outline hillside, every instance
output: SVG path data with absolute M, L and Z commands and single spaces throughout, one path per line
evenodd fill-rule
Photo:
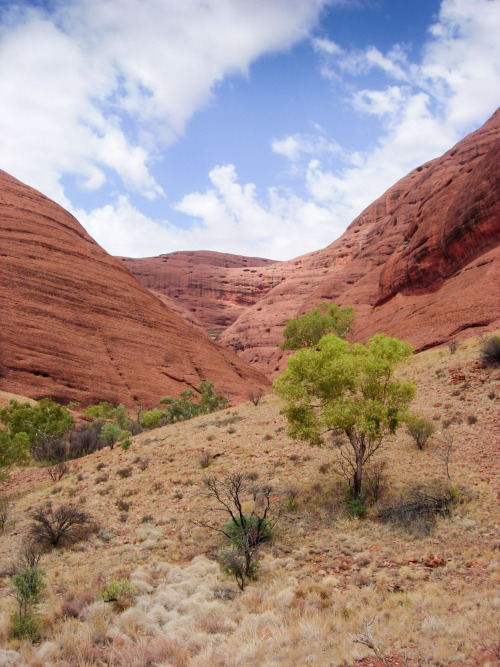
M 214 337 L 222 332 L 250 307 L 256 303 L 271 289 L 279 283 L 281 276 L 279 269 L 280 263 L 265 259 L 246 257 L 209 251 L 189 251 L 166 254 L 156 257 L 135 259 L 129 258 L 119 258 L 136 277 L 142 285 L 157 294 L 161 294 L 177 305 L 179 314 L 203 327 Z
M 107 449 L 71 463 L 71 472 L 55 483 L 42 468 L 17 470 L 4 490 L 10 499 L 10 523 L 0 537 L 1 552 L 0 641 L 14 665 L 51 665 L 62 667 L 105 664 L 139 667 L 149 664 L 195 667 L 338 665 L 382 665 L 368 648 L 351 641 L 363 628 L 363 619 L 374 620 L 371 630 L 386 665 L 498 666 L 500 658 L 499 613 L 497 591 L 500 574 L 500 481 L 497 457 L 500 440 L 500 371 L 483 369 L 477 361 L 479 342 L 471 338 L 454 352 L 446 347 L 416 354 L 401 373 L 418 384 L 415 408 L 438 426 L 425 451 L 419 451 L 403 429 L 390 439 L 382 455 L 388 462 L 387 491 L 383 501 L 407 492 L 415 484 L 426 487 L 447 484 L 442 454 L 447 435 L 453 442 L 449 473 L 462 498 L 449 518 L 440 518 L 433 533 L 412 535 L 379 522 L 374 506 L 363 521 L 345 514 L 339 481 L 333 470 L 337 453 L 329 448 L 315 448 L 289 439 L 278 399 L 268 394 L 256 407 L 250 403 L 135 436 L 131 450 Z M 213 501 L 202 492 L 204 475 L 222 475 L 242 469 L 254 473 L 258 481 L 272 480 L 274 513 L 279 516 L 273 541 L 263 547 L 259 578 L 240 593 L 233 579 L 221 571 L 213 559 L 222 537 L 193 523 L 202 520 Z M 9 639 L 9 614 L 15 607 L 5 572 L 20 547 L 29 523 L 28 510 L 50 501 L 54 508 L 66 502 L 83 509 L 99 519 L 98 533 L 72 547 L 43 555 L 47 584 L 40 610 L 43 620 L 43 638 L 36 644 Z M 137 591 L 123 611 L 101 601 L 100 591 L 106 582 L 129 577 Z
M 269 386 L 266 379 L 239 359 L 235 354 L 212 343 L 207 336 L 187 325 L 184 320 L 146 290 L 119 261 L 100 248 L 71 215 L 47 198 L 3 172 L 0 173 L 0 389 L 39 398 L 49 396 L 61 401 L 75 400 L 86 404 L 104 400 L 125 403 L 129 406 L 152 406 L 165 394 L 179 395 L 184 389 L 196 387 L 202 379 L 213 381 L 217 391 L 229 395 L 235 400 L 245 400 L 249 391 Z
M 323 299 L 354 307 L 357 318 L 354 340 L 365 340 L 374 333 L 382 331 L 408 340 L 421 349 L 498 327 L 500 322 L 500 109 L 483 127 L 469 135 L 441 157 L 419 167 L 398 182 L 356 218 L 343 235 L 326 248 L 280 264 L 279 269 L 283 280 L 236 320 L 220 337 L 220 343 L 238 352 L 242 358 L 263 372 L 271 375 L 283 369 L 285 360 L 278 348 L 286 319 L 306 311 Z

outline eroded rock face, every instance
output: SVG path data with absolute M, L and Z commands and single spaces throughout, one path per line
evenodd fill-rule
M 266 259 L 247 257 L 209 251 L 187 251 L 167 254 L 156 257 L 136 259 L 130 258 L 119 258 L 146 288 L 163 295 L 172 303 L 177 304 L 178 312 L 192 324 L 196 322 L 214 337 L 220 334 L 244 312 L 258 301 L 281 280 L 280 263 Z
M 152 406 L 163 394 L 177 395 L 186 388 L 196 387 L 202 378 L 214 381 L 216 391 L 231 395 L 234 400 L 246 400 L 248 393 L 268 386 L 267 379 L 248 366 L 232 352 L 213 343 L 206 335 L 194 329 L 145 289 L 123 265 L 100 248 L 73 217 L 52 201 L 0 170 L 0 389 L 38 398 L 48 396 L 61 400 L 76 400 L 86 404 L 101 400 L 120 401 L 130 406 Z
M 278 349 L 286 319 L 307 311 L 323 299 L 355 307 L 357 319 L 354 340 L 365 340 L 376 332 L 383 332 L 409 340 L 419 349 L 500 327 L 500 110 L 483 127 L 468 136 L 443 156 L 418 168 L 397 183 L 371 205 L 351 224 L 342 237 L 326 248 L 279 265 L 284 279 L 222 334 L 220 342 L 238 351 L 241 357 L 264 372 L 274 375 L 284 369 L 285 357 Z

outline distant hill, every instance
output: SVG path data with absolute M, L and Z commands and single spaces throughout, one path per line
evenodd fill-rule
M 48 198 L 0 170 L 0 389 L 38 398 L 48 396 L 64 401 L 76 400 L 85 404 L 99 400 L 120 401 L 132 406 L 155 404 L 161 396 L 168 394 L 178 395 L 184 389 L 197 386 L 202 378 L 214 381 L 216 390 L 239 400 L 246 399 L 248 392 L 267 387 L 268 381 L 230 351 L 218 346 L 192 327 L 143 287 L 121 262 L 107 254 L 85 231 L 75 218 Z
M 272 260 L 208 251 L 186 251 L 167 254 L 156 257 L 136 259 L 120 257 L 120 259 L 142 284 L 156 294 L 161 294 L 175 304 L 174 309 L 192 324 L 197 323 L 215 338 L 249 308 L 256 303 L 281 280 L 280 263 Z

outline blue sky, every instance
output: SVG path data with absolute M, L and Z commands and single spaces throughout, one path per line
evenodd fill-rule
M 286 260 L 332 243 L 363 209 L 412 168 L 441 154 L 492 115 L 500 101 L 500 0 L 170 0 L 3 0 L 0 10 L 0 168 L 48 195 L 73 213 L 99 243 L 112 254 L 145 257 L 179 250 L 208 249 Z

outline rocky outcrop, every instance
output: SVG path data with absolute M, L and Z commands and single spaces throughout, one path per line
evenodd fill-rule
M 155 293 L 164 295 L 170 303 L 177 304 L 179 313 L 192 323 L 199 323 L 213 338 L 220 334 L 250 307 L 256 303 L 281 281 L 280 263 L 271 260 L 209 251 L 175 252 L 157 257 L 136 259 L 128 258 L 119 258 L 144 286 Z
M 308 310 L 323 298 L 355 308 L 357 319 L 354 340 L 364 340 L 374 333 L 383 331 L 408 340 L 421 349 L 500 326 L 500 109 L 483 127 L 468 136 L 443 156 L 415 169 L 370 206 L 351 224 L 342 237 L 326 248 L 279 265 L 283 280 L 221 335 L 220 342 L 237 351 L 241 357 L 260 370 L 273 375 L 284 368 L 285 358 L 278 348 L 286 320 Z
M 76 400 L 86 404 L 101 400 L 120 401 L 130 406 L 151 406 L 164 394 L 178 395 L 182 390 L 197 386 L 201 379 L 213 380 L 217 391 L 231 395 L 234 400 L 246 400 L 248 392 L 268 387 L 267 380 L 230 351 L 215 344 L 207 336 L 189 326 L 184 320 L 146 290 L 123 265 L 100 248 L 73 217 L 49 199 L 0 170 L 0 389 L 36 398 L 50 396 L 63 401 Z

